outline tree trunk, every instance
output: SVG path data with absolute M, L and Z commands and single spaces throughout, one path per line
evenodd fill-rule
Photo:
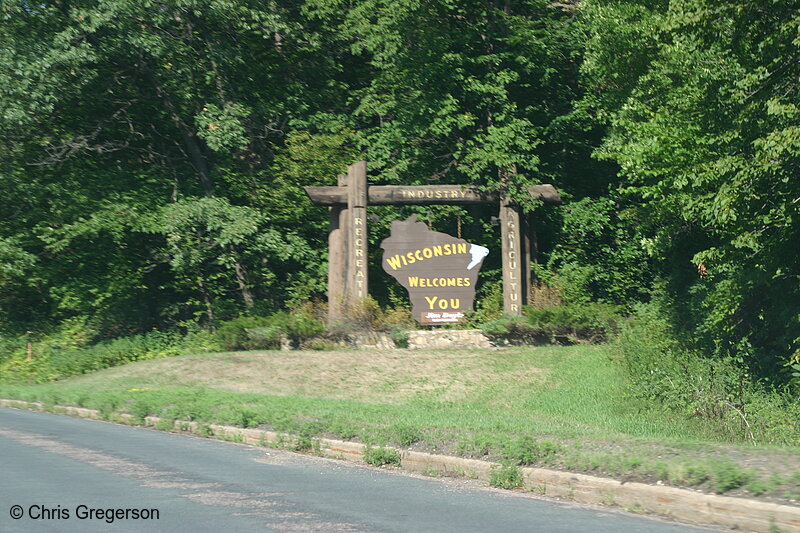
M 234 262 L 234 270 L 238 286 L 244 302 L 247 309 L 252 309 L 254 306 L 254 299 L 250 290 L 247 285 L 246 272 L 238 260 Z M 231 248 L 232 252 L 233 248 Z
M 214 314 L 211 302 L 206 288 L 204 282 L 202 278 L 197 278 L 197 283 L 200 288 L 203 299 L 206 309 L 206 313 L 210 324 L 213 324 L 214 320 Z
M 213 196 L 213 185 L 211 180 L 207 163 L 199 140 L 193 129 L 189 127 L 181 117 L 177 108 L 157 77 L 147 65 L 143 65 L 142 71 L 153 86 L 158 96 L 161 100 L 168 112 L 173 122 L 176 126 L 179 132 L 191 164 L 195 169 L 204 191 L 205 195 L 209 197 Z

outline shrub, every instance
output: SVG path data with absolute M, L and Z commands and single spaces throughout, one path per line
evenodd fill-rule
M 410 308 L 404 307 L 394 307 L 384 310 L 384 328 L 390 331 L 393 329 L 416 329 L 419 325 L 413 317 Z
M 320 338 L 313 338 L 303 343 L 301 346 L 303 349 L 307 349 L 315 351 L 331 351 L 336 350 L 339 346 L 331 340 L 319 337 Z
M 285 332 L 295 344 L 300 344 L 303 340 L 323 334 L 326 329 L 324 324 L 321 319 L 317 317 L 309 306 L 303 306 L 290 312 L 286 318 L 285 325 Z
M 410 309 L 405 307 L 396 307 L 385 310 L 384 314 L 384 328 L 388 331 L 390 336 L 396 347 L 401 348 L 407 348 L 409 339 L 409 330 L 415 329 L 419 327 L 418 323 L 414 320 Z
M 396 347 L 401 348 L 408 348 L 410 335 L 407 330 L 399 326 L 393 326 L 390 332 L 390 336 Z
M 28 340 L 26 336 L 21 335 L 17 336 L 5 336 L 0 333 L 0 364 L 11 359 L 16 354 L 26 353 Z
M 549 284 L 541 281 L 537 281 L 532 284 L 529 296 L 529 302 L 531 306 L 538 309 L 542 309 L 556 307 L 562 305 L 563 301 L 559 284 Z
M 254 330 L 259 331 L 266 326 L 270 326 L 271 320 L 265 317 L 243 316 L 220 324 L 215 334 L 216 339 L 220 346 L 225 350 L 231 351 L 249 349 L 267 348 L 271 340 L 271 334 L 264 334 L 258 333 L 254 339 L 247 330 Z M 265 344 L 263 347 L 261 341 Z
M 348 315 L 335 323 L 328 329 L 327 336 L 332 339 L 349 343 L 355 338 L 361 337 L 364 333 L 387 332 L 397 348 L 404 348 L 408 347 L 409 330 L 417 328 L 418 324 L 413 318 L 409 309 L 405 307 L 398 307 L 382 309 L 374 299 L 368 297 L 349 306 L 347 310 Z
M 244 328 L 248 339 L 241 345 L 246 349 L 276 349 L 280 347 L 282 339 L 286 337 L 284 326 L 278 325 L 269 325 L 269 326 L 253 328 Z
M 66 376 L 94 371 L 135 361 L 178 355 L 183 352 L 182 343 L 183 337 L 176 332 L 166 332 L 154 331 L 149 333 L 131 336 L 102 342 L 89 347 L 68 351 L 64 350 L 54 351 L 51 356 L 50 360 L 52 368 L 61 376 Z
M 583 303 L 563 304 L 553 307 L 541 309 L 528 306 L 524 307 L 524 314 L 533 329 L 553 339 L 560 336 L 568 338 L 572 341 L 585 340 L 591 342 L 597 342 L 602 341 L 617 330 L 617 325 L 621 318 L 621 307 L 597 302 Z
M 501 281 L 486 282 L 479 290 L 481 293 L 477 299 L 476 305 L 477 309 L 471 318 L 471 323 L 476 327 L 480 327 L 484 323 L 497 320 L 502 318 L 504 314 L 503 288 Z
M 0 381 L 11 382 L 25 382 L 40 383 L 56 380 L 59 376 L 52 368 L 48 357 L 39 355 L 29 361 L 25 355 L 17 355 L 0 364 Z
M 215 334 L 216 339 L 223 349 L 228 350 L 276 349 L 280 347 L 282 339 L 288 338 L 296 348 L 306 341 L 322 336 L 327 331 L 321 317 L 322 313 L 317 305 L 306 303 L 290 311 L 279 311 L 267 317 L 244 316 L 222 323 Z M 329 343 L 315 341 L 313 349 L 329 349 L 334 346 Z
M 502 317 L 482 323 L 480 326 L 484 333 L 491 338 L 512 341 L 518 340 L 523 341 L 533 338 L 537 333 L 530 325 L 527 319 L 521 316 L 503 315 Z
M 614 343 L 614 357 L 622 367 L 628 379 L 628 393 L 637 399 L 661 405 L 683 416 L 710 421 L 715 431 L 726 433 L 735 440 L 746 440 L 777 444 L 800 444 L 800 406 L 796 397 L 785 391 L 770 389 L 760 383 L 754 382 L 741 358 L 717 356 L 711 357 L 686 348 L 678 341 L 669 324 L 654 304 L 639 307 L 634 317 L 622 327 Z
M 397 310 L 389 312 L 383 310 L 375 299 L 369 296 L 357 301 L 349 303 L 343 311 L 344 317 L 331 327 L 331 332 L 334 336 L 343 337 L 353 333 L 371 331 L 385 331 L 390 328 L 392 323 L 399 324 L 409 323 L 403 312 Z
M 136 361 L 173 356 L 197 350 L 199 346 L 209 346 L 208 336 L 197 334 L 186 337 L 175 331 L 154 331 L 152 332 L 103 341 L 90 346 L 82 346 L 83 340 L 66 337 L 60 332 L 37 341 L 33 346 L 33 359 L 28 362 L 26 350 L 19 349 L 11 353 L 0 366 L 0 379 L 7 382 L 24 381 L 40 383 L 78 374 L 91 372 Z
M 497 319 L 484 322 L 479 326 L 488 336 L 512 342 L 532 342 L 536 340 L 554 342 L 561 340 L 571 342 L 598 342 L 604 340 L 617 330 L 621 316 L 619 307 L 601 303 L 562 304 L 554 307 L 542 309 L 526 306 L 524 310 L 524 316 L 515 316 L 505 315 Z
M 215 333 L 210 330 L 200 328 L 195 326 L 190 326 L 181 343 L 183 351 L 195 353 L 202 352 L 219 351 L 221 347 L 217 340 Z
M 665 321 L 659 318 L 638 316 L 624 327 L 615 344 L 616 355 L 632 385 L 631 393 L 641 399 L 656 401 L 675 411 L 707 418 L 721 418 L 726 404 L 740 404 L 746 372 L 729 359 L 707 358 L 682 348 L 673 338 Z

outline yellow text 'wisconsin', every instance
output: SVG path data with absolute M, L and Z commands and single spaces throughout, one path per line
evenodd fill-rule
M 395 255 L 387 259 L 388 264 L 393 270 L 397 270 L 402 267 L 434 257 L 455 255 L 460 254 L 467 254 L 467 243 L 437 245 L 416 250 L 403 254 Z

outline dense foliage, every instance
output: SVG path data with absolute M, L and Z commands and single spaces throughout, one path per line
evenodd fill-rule
M 758 374 L 773 374 L 788 357 L 797 358 L 800 345 L 800 254 L 800 182 L 797 178 L 800 150 L 798 65 L 800 12 L 790 3 L 767 0 L 719 3 L 673 0 L 669 2 L 587 2 L 586 15 L 593 23 L 584 66 L 590 91 L 586 104 L 611 126 L 598 155 L 620 164 L 620 196 L 633 203 L 633 214 L 643 233 L 642 245 L 653 259 L 665 306 L 680 334 L 708 353 L 745 359 Z
M 685 352 L 734 363 L 752 380 L 766 376 L 774 385 L 791 381 L 791 363 L 800 364 L 800 138 L 798 92 L 800 85 L 800 12 L 791 2 L 664 0 L 464 0 L 321 0 L 257 2 L 252 0 L 0 0 L 0 285 L 0 329 L 7 337 L 56 331 L 75 320 L 88 325 L 96 340 L 170 329 L 214 326 L 243 315 L 262 317 L 325 295 L 327 213 L 304 199 L 302 185 L 332 184 L 348 163 L 365 157 L 371 183 L 469 183 L 491 190 L 506 190 L 533 213 L 540 247 L 536 272 L 570 310 L 596 302 L 628 309 L 649 300 Z M 438 230 L 455 231 L 458 223 L 467 239 L 498 249 L 498 230 L 489 223 L 493 209 L 423 208 L 375 209 L 369 237 L 373 245 L 387 236 L 389 221 L 415 209 Z M 541 209 L 518 193 L 533 183 L 554 183 L 567 201 L 561 209 Z M 400 293 L 376 268 L 371 290 L 383 304 L 396 304 Z M 496 253 L 484 265 L 485 288 L 498 279 Z
M 548 344 L 597 343 L 606 341 L 619 330 L 619 323 L 622 319 L 619 307 L 597 302 L 554 305 L 546 308 L 525 307 L 523 316 L 502 316 L 496 319 L 483 322 L 479 324 L 484 333 L 497 341 L 509 343 L 529 343 Z

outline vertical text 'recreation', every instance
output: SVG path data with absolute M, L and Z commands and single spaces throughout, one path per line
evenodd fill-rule
M 355 278 L 355 295 L 359 298 L 366 298 L 366 293 L 365 281 L 366 279 L 366 263 L 365 252 L 366 248 L 364 230 L 364 221 L 363 217 L 356 216 L 353 220 L 354 232 L 354 244 L 353 248 L 354 252 Z

